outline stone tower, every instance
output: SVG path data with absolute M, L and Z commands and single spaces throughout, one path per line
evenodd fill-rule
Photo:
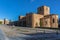
M 39 11 L 36 13 L 44 15 L 49 15 L 50 13 L 50 8 L 46 6 L 41 6 L 43 7 L 39 7 L 37 10 Z
M 8 19 L 4 19 L 4 24 L 9 24 L 9 20 Z

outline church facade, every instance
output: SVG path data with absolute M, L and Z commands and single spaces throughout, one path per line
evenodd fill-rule
M 56 14 L 50 14 L 50 8 L 46 6 L 42 6 L 37 8 L 37 13 L 34 13 L 30 12 L 32 13 L 27 13 L 26 16 L 19 16 L 19 20 L 17 21 L 20 23 L 17 23 L 21 26 L 32 27 L 34 28 L 39 27 L 43 27 L 54 28 L 58 28 L 58 15 Z

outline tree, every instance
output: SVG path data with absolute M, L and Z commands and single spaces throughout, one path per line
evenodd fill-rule
M 2 21 L 0 21 L 0 24 L 2 24 Z
M 40 27 L 42 27 L 42 21 L 40 19 Z

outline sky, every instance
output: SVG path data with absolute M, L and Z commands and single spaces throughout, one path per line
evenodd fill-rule
M 0 0 L 0 19 L 4 19 L 5 18 L 11 20 L 18 20 L 18 16 L 22 16 L 20 15 L 25 16 L 27 14 L 25 13 L 32 12 L 37 13 L 37 8 L 45 5 L 46 6 L 50 7 L 50 13 L 53 14 L 58 14 L 59 18 L 60 16 L 60 0 Z

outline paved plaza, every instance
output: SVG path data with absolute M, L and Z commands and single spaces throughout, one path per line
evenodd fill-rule
M 0 26 L 0 39 L 3 40 L 60 40 L 60 30 L 47 29 L 37 28 L 32 28 L 22 27 L 18 27 L 14 26 L 13 28 L 13 26 L 1 25 Z

